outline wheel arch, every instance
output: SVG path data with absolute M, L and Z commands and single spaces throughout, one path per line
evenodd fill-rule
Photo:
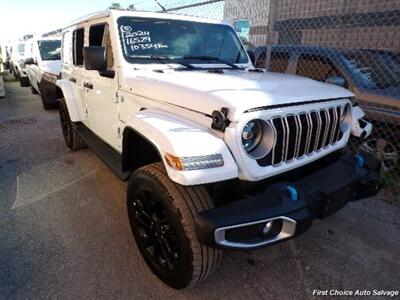
M 129 170 L 133 171 L 138 167 L 151 163 L 162 161 L 171 180 L 179 184 L 186 186 L 203 184 L 227 180 L 238 177 L 238 169 L 232 155 L 224 141 L 220 138 L 212 134 L 210 130 L 184 118 L 172 115 L 163 111 L 151 110 L 145 110 L 135 114 L 126 120 L 126 128 L 123 133 L 123 149 L 122 153 L 123 159 L 123 171 Z M 178 170 L 170 166 L 167 161 L 166 155 L 171 155 L 178 158 L 199 158 L 215 154 L 219 154 L 223 157 L 224 163 L 221 167 L 190 170 Z M 140 145 L 137 150 L 139 140 Z M 145 158 L 140 158 L 143 154 Z
M 64 79 L 60 79 L 56 81 L 56 86 L 60 89 L 63 96 L 65 100 L 70 116 L 72 122 L 80 122 L 85 120 L 85 111 L 81 101 L 80 96 L 75 86 L 71 85 L 74 84 L 68 80 Z
M 156 145 L 143 135 L 136 130 L 129 126 L 126 126 L 123 132 L 122 153 L 122 172 L 130 171 L 134 171 L 144 166 L 149 164 L 158 162 L 162 162 L 162 156 L 160 151 Z

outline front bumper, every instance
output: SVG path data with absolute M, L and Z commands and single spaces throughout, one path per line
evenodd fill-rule
M 372 157 L 364 158 L 345 155 L 333 163 L 305 177 L 293 182 L 280 182 L 267 187 L 264 191 L 253 196 L 199 213 L 196 219 L 196 227 L 198 238 L 201 243 L 211 247 L 242 250 L 259 248 L 278 243 L 302 234 L 310 227 L 315 218 L 324 218 L 336 212 L 346 205 L 348 201 L 353 201 L 376 195 L 380 189 L 379 178 L 379 161 Z

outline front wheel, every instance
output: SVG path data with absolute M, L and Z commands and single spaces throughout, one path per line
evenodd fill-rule
M 140 251 L 150 269 L 165 283 L 171 287 L 178 289 L 182 289 L 206 279 L 218 266 L 222 256 L 221 250 L 217 250 L 200 244 L 197 239 L 195 228 L 195 217 L 198 212 L 208 209 L 213 206 L 211 199 L 205 188 L 200 186 L 185 187 L 172 182 L 167 175 L 164 167 L 160 162 L 140 168 L 132 174 L 128 187 L 128 213 L 132 231 Z

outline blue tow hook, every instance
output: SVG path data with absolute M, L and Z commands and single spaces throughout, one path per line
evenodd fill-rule
M 354 157 L 358 166 L 361 168 L 364 167 L 365 163 L 365 160 L 363 156 L 359 155 L 355 155 L 355 157 Z
M 296 202 L 298 199 L 298 191 L 292 186 L 287 186 L 286 189 L 288 191 L 290 199 L 294 202 Z

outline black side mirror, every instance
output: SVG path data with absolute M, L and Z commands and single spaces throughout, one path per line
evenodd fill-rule
M 256 59 L 256 57 L 253 51 L 249 50 L 247 52 L 251 61 L 253 65 L 255 65 Z
M 84 65 L 86 70 L 96 70 L 100 72 L 103 72 L 107 70 L 106 49 L 105 47 L 93 46 L 89 46 L 91 47 L 84 47 L 83 53 L 84 59 Z
M 36 64 L 33 58 L 26 58 L 24 61 L 25 65 L 31 65 Z
M 347 83 L 345 79 L 340 76 L 336 75 L 332 75 L 334 76 L 330 76 L 326 79 L 326 83 L 332 84 L 335 85 L 346 88 L 347 87 Z

